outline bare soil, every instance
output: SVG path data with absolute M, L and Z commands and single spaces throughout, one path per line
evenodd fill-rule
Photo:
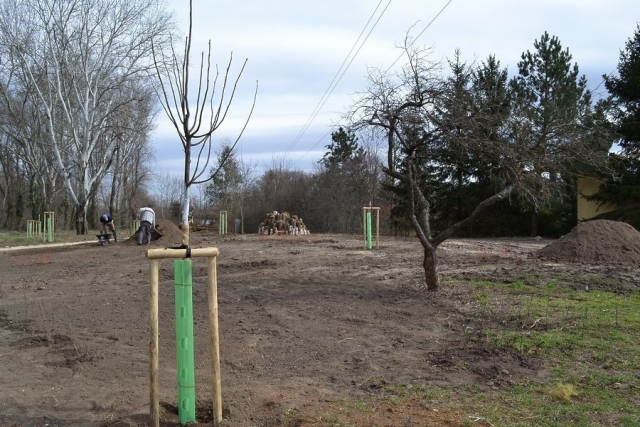
M 331 426 L 322 415 L 336 412 L 344 402 L 380 402 L 386 387 L 405 383 L 451 386 L 474 384 L 486 391 L 523 381 L 546 381 L 550 370 L 543 360 L 469 339 L 468 328 L 477 326 L 478 304 L 470 295 L 467 280 L 520 281 L 536 287 L 561 277 L 565 286 L 628 292 L 637 290 L 639 271 L 636 264 L 574 260 L 537 253 L 546 246 L 560 242 L 542 239 L 451 239 L 438 248 L 443 285 L 438 293 L 424 291 L 421 249 L 417 239 L 381 237 L 378 248 L 365 250 L 362 235 L 256 236 L 221 236 L 198 230 L 191 237 L 192 247 L 217 247 L 219 315 L 224 426 Z M 161 222 L 162 236 L 149 246 L 138 246 L 133 239 L 100 247 L 97 241 L 73 246 L 44 246 L 0 252 L 0 426 L 147 426 L 149 421 L 149 268 L 144 249 L 179 245 L 178 227 Z M 170 260 L 160 263 L 160 364 L 161 426 L 177 426 L 173 288 L 173 266 Z M 211 389 L 205 261 L 194 260 L 194 317 L 196 341 L 196 385 L 198 400 L 198 425 L 211 425 Z M 357 426 L 464 426 L 467 415 L 437 410 L 446 403 L 435 400 L 425 405 L 397 407 L 372 413 L 363 412 Z M 288 416 L 299 411 L 305 418 Z

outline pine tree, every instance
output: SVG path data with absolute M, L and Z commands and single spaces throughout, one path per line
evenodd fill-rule
M 611 95 L 611 99 L 617 108 L 616 121 L 617 131 L 621 138 L 620 143 L 626 154 L 637 158 L 640 154 L 640 26 L 639 24 L 633 37 L 626 42 L 625 50 L 621 51 L 617 68 L 618 76 L 610 76 L 604 75 L 605 86 Z
M 612 156 L 612 160 L 617 167 L 618 180 L 606 179 L 596 195 L 587 198 L 601 203 L 616 206 L 614 210 L 596 217 L 624 221 L 640 230 L 640 75 L 640 24 L 632 37 L 626 42 L 625 49 L 621 51 L 617 68 L 618 76 L 603 75 L 605 86 L 611 95 L 605 103 L 612 106 L 613 125 L 619 138 L 618 142 L 623 151 L 617 155 Z

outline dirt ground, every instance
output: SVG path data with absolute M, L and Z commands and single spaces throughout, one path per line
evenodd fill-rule
M 562 276 L 570 286 L 608 287 L 612 280 L 622 288 L 638 286 L 637 267 L 604 264 L 582 265 L 537 258 L 531 255 L 553 241 L 542 239 L 450 239 L 439 248 L 442 289 L 434 294 L 422 289 L 421 249 L 416 238 L 380 237 L 379 248 L 365 250 L 362 235 L 257 236 L 220 236 L 207 232 L 195 232 L 192 238 L 192 247 L 218 247 L 218 290 L 224 427 L 332 425 L 321 418 L 347 401 L 374 399 L 392 384 L 462 385 L 472 383 L 483 389 L 521 381 L 542 381 L 549 377 L 548 368 L 541 360 L 505 349 L 492 348 L 468 339 L 478 306 L 460 281 L 470 279 L 500 281 L 527 280 L 534 286 Z M 0 426 L 146 426 L 149 421 L 149 266 L 144 250 L 180 244 L 166 236 L 148 246 L 138 246 L 132 240 L 101 246 L 96 242 L 60 247 L 45 246 L 0 252 Z M 172 261 L 160 262 L 160 368 L 161 426 L 177 426 L 176 384 Z M 194 315 L 196 347 L 196 384 L 200 426 L 210 423 L 211 390 L 205 261 L 194 260 Z M 378 411 L 375 420 L 363 412 L 359 426 L 463 426 L 468 415 L 437 412 L 442 403 L 435 400 L 427 406 Z M 297 411 L 305 414 L 305 420 L 287 416 Z

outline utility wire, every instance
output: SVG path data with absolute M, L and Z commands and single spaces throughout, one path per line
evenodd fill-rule
M 351 49 L 338 70 L 318 103 L 300 131 L 295 138 L 287 150 L 285 155 L 291 152 L 291 151 L 300 140 L 330 96 L 337 85 L 340 81 L 355 58 L 362 48 L 367 39 L 386 11 L 393 0 L 389 0 L 389 1 L 369 32 L 358 48 L 356 52 L 351 58 L 346 67 L 345 66 L 350 57 L 379 8 L 383 1 L 381 0 L 380 1 L 371 15 Z
M 426 26 L 413 40 L 407 47 L 408 48 L 412 46 L 417 40 L 417 39 L 421 37 L 431 25 L 443 12 L 450 4 L 453 0 L 449 0 Z M 399 55 L 397 59 L 387 68 L 386 72 L 389 72 L 392 67 L 404 56 L 404 51 L 403 53 Z
M 292 163 L 292 166 L 296 164 L 297 162 L 301 160 L 307 155 L 321 142 L 331 133 L 331 130 L 329 130 L 305 153 Z
M 353 57 L 347 66 L 343 71 L 339 79 L 331 89 L 330 95 L 333 91 L 346 72 L 348 68 L 351 64 L 361 49 L 373 30 L 380 20 L 383 15 L 390 4 L 392 0 L 390 0 L 386 7 L 376 21 L 376 22 L 367 35 L 365 39 L 362 43 Z M 295 164 L 303 158 L 313 150 L 331 131 L 328 131 L 325 135 L 314 144 L 308 151 L 295 161 L 292 163 Z M 320 106 L 321 109 L 328 99 L 328 95 L 324 100 Z
M 342 72 L 337 82 L 331 87 L 340 71 L 339 69 L 329 87 L 332 89 L 327 89 L 321 100 L 312 114 L 312 115 L 287 151 L 287 154 L 295 146 L 301 137 L 308 128 L 328 99 L 339 82 L 342 78 L 370 35 L 373 30 L 383 16 L 390 4 L 391 0 L 389 2 L 381 13 L 377 20 L 356 52 L 349 62 L 347 66 Z M 450 4 L 454 0 L 449 0 L 429 22 L 425 27 L 413 40 L 408 47 L 411 47 L 426 31 L 432 24 L 444 11 Z M 313 150 L 331 131 L 329 131 L 318 140 L 308 151 L 291 164 L 294 165 L 301 160 Z M 388 68 L 387 72 L 401 59 L 404 54 L 403 52 Z M 368 25 L 383 0 L 380 1 L 366 25 Z M 354 45 L 355 46 L 362 35 L 362 31 Z M 350 55 L 353 50 L 353 46 L 349 53 Z M 368 26 L 364 26 L 363 33 L 366 28 Z M 344 62 L 348 59 L 349 55 L 348 55 Z

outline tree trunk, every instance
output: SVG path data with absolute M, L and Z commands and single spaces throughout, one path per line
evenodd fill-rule
M 76 231 L 77 235 L 82 235 L 87 234 L 88 229 L 87 231 L 86 201 L 83 205 L 82 203 L 76 205 L 76 210 L 75 214 L 76 218 Z
M 116 221 L 116 215 L 119 210 L 118 207 L 118 197 L 120 193 L 121 175 L 122 164 L 120 157 L 120 150 L 117 149 L 115 153 L 113 172 L 110 192 L 109 203 L 109 211 L 114 218 L 115 223 L 120 223 L 121 219 L 118 217 Z
M 424 253 L 423 266 L 425 273 L 425 277 L 428 291 L 437 291 L 440 283 L 439 279 L 438 270 L 438 262 L 436 252 L 436 247 L 423 247 Z
M 537 219 L 537 214 L 534 210 L 531 215 L 530 221 L 530 236 L 535 238 L 538 234 Z

